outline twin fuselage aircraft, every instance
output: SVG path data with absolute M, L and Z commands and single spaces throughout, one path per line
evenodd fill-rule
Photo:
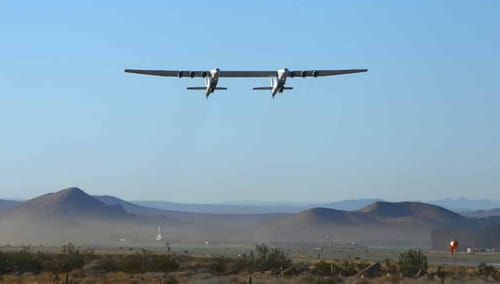
M 195 87 L 187 87 L 188 90 L 204 90 L 207 98 L 216 90 L 228 90 L 224 87 L 217 87 L 219 79 L 223 77 L 234 78 L 250 78 L 269 77 L 271 80 L 271 85 L 264 87 L 256 87 L 252 90 L 270 90 L 273 98 L 279 93 L 281 93 L 285 90 L 290 90 L 294 88 L 285 86 L 287 78 L 302 77 L 302 78 L 311 77 L 317 77 L 338 75 L 367 72 L 367 69 L 352 69 L 330 70 L 307 70 L 291 71 L 285 68 L 274 71 L 226 71 L 217 69 L 213 69 L 208 71 L 194 71 L 172 70 L 151 70 L 125 69 L 125 72 L 130 73 L 170 77 L 176 77 L 181 78 L 185 77 L 196 78 L 205 78 L 205 86 Z

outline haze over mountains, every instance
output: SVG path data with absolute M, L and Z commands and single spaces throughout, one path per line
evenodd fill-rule
M 483 200 L 485 199 L 472 200 L 464 198 L 459 198 L 451 199 L 453 198 L 444 199 L 429 201 L 429 203 L 439 206 L 458 212 L 463 212 L 481 210 L 487 210 L 500 208 L 500 201 L 496 200 Z
M 1 212 L 8 209 L 16 206 L 20 204 L 22 202 L 18 201 L 10 200 L 6 200 L 0 199 L 0 212 Z
M 169 210 L 194 212 L 211 213 L 249 214 L 256 213 L 296 213 L 310 208 L 321 207 L 342 210 L 356 210 L 377 201 L 381 201 L 381 199 L 357 199 L 353 200 L 345 200 L 327 203 L 313 203 L 309 204 L 305 203 L 281 203 L 281 204 L 269 202 L 264 203 L 260 202 L 249 202 L 237 204 L 198 204 L 180 203 L 160 201 L 134 201 L 133 203 L 148 207 Z
M 320 207 L 306 209 L 296 213 L 234 214 L 220 214 L 180 211 L 151 208 L 128 202 L 113 196 L 91 196 L 77 188 L 68 188 L 55 193 L 51 193 L 20 203 L 13 207 L 11 202 L 0 214 L 0 243 L 19 244 L 58 244 L 69 241 L 90 244 L 123 245 L 119 240 L 126 240 L 129 245 L 149 243 L 153 245 L 157 226 L 161 226 L 170 242 L 202 242 L 206 240 L 213 242 L 240 243 L 245 242 L 326 242 L 347 243 L 356 242 L 373 246 L 430 246 L 430 230 L 443 225 L 464 224 L 471 221 L 456 213 L 434 205 L 416 202 L 400 202 L 396 203 L 377 201 L 358 210 L 342 210 Z
M 246 201 L 248 202 L 230 203 L 200 204 L 196 203 L 184 203 L 165 201 L 127 201 L 111 196 L 101 195 L 103 196 L 92 196 L 108 204 L 128 202 L 121 205 L 131 206 L 138 205 L 151 212 L 156 212 L 151 209 L 159 209 L 173 211 L 195 212 L 200 213 L 231 214 L 249 214 L 272 213 L 296 213 L 308 209 L 318 207 L 328 208 L 340 210 L 357 210 L 375 202 L 384 200 L 375 198 L 344 200 L 334 202 L 322 203 L 294 203 L 258 202 Z M 492 216 L 500 216 L 500 201 L 484 200 L 471 200 L 463 198 L 452 199 L 451 198 L 438 200 L 428 201 L 424 203 L 432 204 L 443 207 L 466 216 L 475 216 L 479 217 Z M 4 210 L 16 206 L 23 201 L 17 200 L 10 200 L 0 199 L 0 213 Z

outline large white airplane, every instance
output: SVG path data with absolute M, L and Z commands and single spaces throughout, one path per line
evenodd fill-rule
M 192 78 L 199 77 L 205 79 L 205 86 L 199 87 L 187 87 L 188 90 L 205 90 L 207 99 L 215 90 L 225 90 L 228 88 L 222 87 L 217 87 L 218 82 L 220 77 L 237 78 L 245 78 L 268 77 L 271 79 L 271 85 L 266 87 L 255 87 L 254 90 L 270 90 L 273 98 L 276 94 L 281 93 L 285 90 L 290 90 L 294 88 L 285 86 L 286 81 L 288 77 L 292 78 L 297 77 L 317 77 L 338 75 L 365 72 L 369 69 L 354 69 L 332 70 L 306 70 L 292 71 L 285 68 L 274 71 L 222 71 L 216 68 L 208 71 L 194 71 L 172 70 L 151 70 L 125 69 L 125 72 L 149 75 L 172 77 L 188 77 Z

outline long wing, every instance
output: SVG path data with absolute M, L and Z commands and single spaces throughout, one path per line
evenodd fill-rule
M 205 74 L 205 76 L 210 72 L 206 71 L 198 71 L 176 70 L 151 70 L 129 69 L 125 69 L 125 72 L 130 73 L 142 74 L 147 75 L 153 75 L 157 76 L 174 77 L 204 77 L 201 75 Z
M 211 73 L 208 71 L 200 71 L 178 70 L 152 70 L 130 69 L 125 69 L 125 72 L 139 74 L 160 76 L 173 77 L 204 77 Z M 328 76 L 366 72 L 367 72 L 367 69 L 343 69 L 339 70 L 301 70 L 289 71 L 287 72 L 289 77 L 309 77 Z M 219 71 L 219 77 L 245 78 L 252 77 L 272 77 L 277 75 L 276 69 L 271 71 Z
M 348 74 L 366 72 L 369 70 L 367 69 L 340 69 L 336 70 L 299 70 L 289 71 L 288 74 L 289 77 L 313 77 L 326 76 L 330 76 Z
M 211 72 L 207 71 L 200 71 L 178 70 L 151 70 L 129 69 L 125 69 L 125 72 L 130 73 L 170 77 L 204 77 L 206 76 Z M 232 77 L 236 78 L 241 77 L 241 78 L 250 77 L 270 77 L 276 75 L 276 70 L 272 71 L 219 71 L 219 77 Z
M 287 76 L 292 77 L 298 76 L 305 77 L 332 76 L 335 75 L 349 74 L 356 73 L 367 72 L 368 69 L 341 69 L 339 70 L 305 70 L 287 71 Z M 220 77 L 272 77 L 277 75 L 277 70 L 271 71 L 220 71 Z

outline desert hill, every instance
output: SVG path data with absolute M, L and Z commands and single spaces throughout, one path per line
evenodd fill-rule
M 93 218 L 110 218 L 131 217 L 120 205 L 107 205 L 87 194 L 78 188 L 72 187 L 56 192 L 43 195 L 22 203 L 17 206 L 5 211 L 3 214 L 6 218 L 15 216 L 17 217 L 50 218 Z
M 468 223 L 467 219 L 460 215 L 443 208 L 433 205 L 416 202 L 400 202 L 396 203 L 386 202 L 376 202 L 356 211 L 346 211 L 324 208 L 313 208 L 287 217 L 265 226 L 258 228 L 258 234 L 260 238 L 276 241 L 297 242 L 305 239 L 318 242 L 332 241 L 349 243 L 353 242 L 362 243 L 374 246 L 413 246 L 417 245 L 425 247 L 430 246 L 430 234 L 433 229 L 445 224 Z
M 339 210 L 326 208 L 312 208 L 298 213 L 288 218 L 285 222 L 291 223 L 295 223 L 296 225 L 305 226 L 317 225 L 321 226 L 330 224 L 335 225 L 359 225 L 363 224 L 376 223 L 376 219 L 372 218 L 369 214 L 365 214 L 360 212 Z
M 417 202 L 398 202 L 396 203 L 378 201 L 357 211 L 348 211 L 325 208 L 313 208 L 291 215 L 287 218 L 279 221 L 282 224 L 286 224 L 305 227 L 310 226 L 325 226 L 329 225 L 340 226 L 380 225 L 389 224 L 393 224 L 394 220 L 404 220 L 411 224 L 410 221 L 416 221 L 429 227 L 442 224 L 453 224 L 464 221 L 465 217 L 446 209 L 434 205 Z
M 115 242 L 122 237 L 135 238 L 140 238 L 142 233 L 151 231 L 152 236 L 158 224 L 157 220 L 131 214 L 127 212 L 119 205 L 108 205 L 90 196 L 78 188 L 68 188 L 57 192 L 46 194 L 24 202 L 0 213 L 0 243 L 17 244 L 35 243 L 50 244 L 57 244 L 71 242 L 102 244 L 108 242 Z M 163 225 L 176 224 L 169 219 L 162 219 Z
M 359 210 L 359 212 L 381 219 L 386 220 L 396 218 L 409 218 L 414 219 L 431 224 L 446 224 L 459 222 L 464 220 L 464 217 L 456 213 L 444 208 L 435 205 L 418 202 L 388 202 L 378 201 Z

